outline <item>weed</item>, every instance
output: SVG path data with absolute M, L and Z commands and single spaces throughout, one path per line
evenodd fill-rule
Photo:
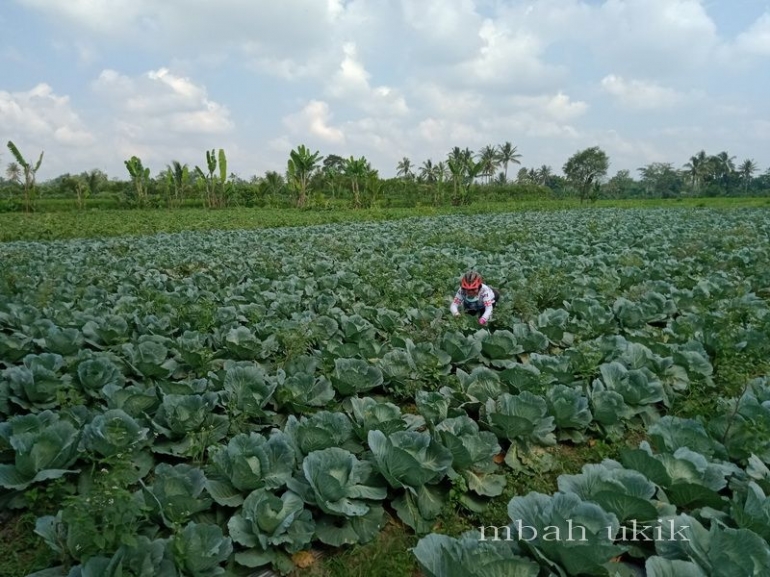
M 421 577 L 417 563 L 410 549 L 415 546 L 419 538 L 397 521 L 390 521 L 380 534 L 370 543 L 353 547 L 343 552 L 337 552 L 332 556 L 323 559 L 313 567 L 295 572 L 297 577 Z
M 3 511 L 0 515 L 0 574 L 4 577 L 23 577 L 37 571 L 42 570 L 55 564 L 57 560 L 55 554 L 34 531 L 36 519 L 36 515 L 29 511 L 22 513 L 12 513 Z

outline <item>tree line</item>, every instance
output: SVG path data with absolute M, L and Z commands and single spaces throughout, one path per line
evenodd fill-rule
M 528 168 L 522 165 L 522 156 L 511 142 L 485 146 L 477 152 L 456 146 L 442 160 L 427 159 L 417 164 L 405 156 L 397 163 L 395 178 L 383 178 L 365 157 L 325 155 L 301 144 L 291 151 L 284 172 L 270 171 L 244 179 L 229 171 L 225 149 L 205 150 L 205 162 L 193 166 L 174 160 L 153 176 L 150 170 L 137 155 L 125 160 L 126 177 L 109 179 L 103 171 L 96 169 L 78 174 L 64 174 L 43 183 L 37 183 L 36 175 L 43 161 L 43 152 L 31 163 L 12 142 L 6 144 L 14 159 L 6 165 L 5 178 L 0 177 L 0 201 L 5 210 L 36 210 L 38 199 L 73 199 L 76 206 L 164 207 L 201 206 L 212 209 L 234 206 L 292 206 L 303 209 L 331 208 L 344 205 L 360 208 L 375 206 L 456 205 L 468 204 L 479 198 L 489 201 L 523 198 L 577 198 L 587 201 L 603 198 L 674 198 L 688 196 L 737 196 L 764 195 L 770 193 L 770 168 L 760 175 L 755 160 L 747 159 L 739 163 L 725 151 L 710 156 L 702 149 L 680 167 L 659 162 L 640 167 L 636 178 L 626 169 L 608 177 L 610 158 L 598 145 L 578 151 L 563 164 L 560 175 L 549 165 Z

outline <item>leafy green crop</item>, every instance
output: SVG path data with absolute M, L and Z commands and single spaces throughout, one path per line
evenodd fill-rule
M 413 554 L 428 575 L 625 575 L 644 570 L 650 575 L 749 575 L 770 563 L 768 503 L 770 492 L 770 305 L 770 218 L 764 210 L 592 210 L 480 216 L 455 216 L 393 222 L 202 232 L 44 243 L 17 242 L 0 245 L 0 508 L 29 509 L 36 488 L 56 478 L 70 494 L 57 513 L 39 517 L 38 531 L 74 575 L 215 575 L 269 565 L 286 574 L 295 566 L 291 555 L 321 544 L 336 547 L 370 543 L 393 517 L 422 537 Z M 447 514 L 484 516 L 487 505 L 516 494 L 510 479 L 543 471 L 556 444 L 614 443 L 644 430 L 647 438 L 638 447 L 559 479 L 557 494 L 516 495 L 510 502 L 511 521 L 525 517 L 532 528 L 563 527 L 569 517 L 591 529 L 587 542 L 566 544 L 542 538 L 504 543 L 480 542 L 478 531 L 455 537 L 437 534 Z M 448 306 L 460 274 L 473 266 L 504 296 L 486 327 L 470 315 L 450 316 Z M 695 539 L 687 546 L 629 542 L 623 536 L 634 523 L 693 527 Z

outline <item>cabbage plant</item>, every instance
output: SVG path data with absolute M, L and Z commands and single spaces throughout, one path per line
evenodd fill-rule
M 80 455 L 78 450 L 81 434 L 70 421 L 60 419 L 59 415 L 50 411 L 44 411 L 40 413 L 13 417 L 0 425 L 0 438 L 13 452 L 13 463 L 0 463 L 0 488 L 23 490 L 32 484 L 57 478 L 79 471 L 71 469 Z

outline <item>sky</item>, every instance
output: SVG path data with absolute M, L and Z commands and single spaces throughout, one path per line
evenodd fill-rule
M 725 150 L 739 163 L 752 158 L 763 172 L 770 166 L 770 0 L 196 0 L 3 0 L 0 6 L 0 109 L 1 167 L 13 160 L 4 143 L 11 139 L 29 161 L 46 151 L 37 180 L 98 168 L 119 179 L 129 177 L 123 161 L 136 154 L 155 176 L 174 160 L 204 167 L 206 150 L 224 148 L 230 172 L 247 179 L 270 170 L 285 171 L 289 152 L 301 143 L 325 155 L 365 156 L 383 177 L 395 176 L 398 161 L 406 156 L 416 165 L 443 160 L 454 146 L 474 150 L 511 141 L 524 167 L 551 166 L 557 175 L 571 154 L 596 145 L 610 156 L 609 176 L 624 168 L 637 178 L 640 166 L 667 161 L 679 168 L 701 149 L 712 155 Z

